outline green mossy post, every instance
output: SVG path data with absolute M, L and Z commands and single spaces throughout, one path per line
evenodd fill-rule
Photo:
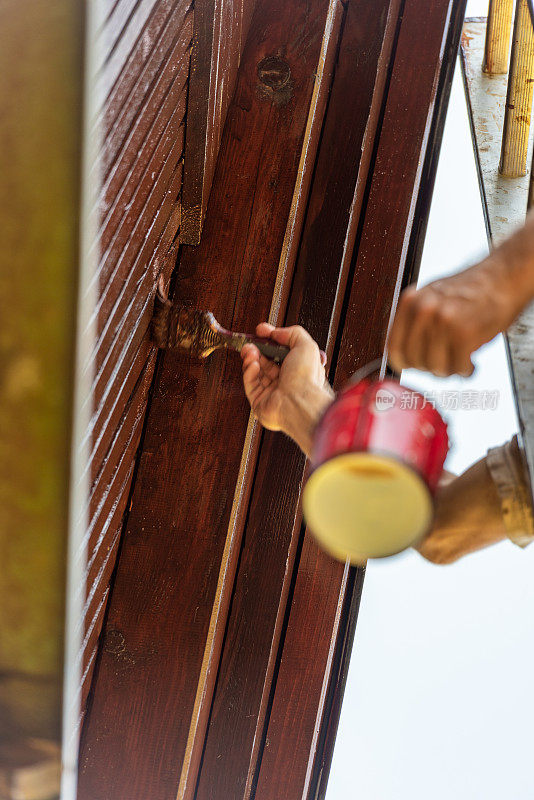
M 82 3 L 67 0 L 8 0 L 0 9 L 0 217 L 2 234 L 0 263 L 0 742 L 17 735 L 56 739 L 60 736 L 71 402 L 77 280 L 81 110 Z

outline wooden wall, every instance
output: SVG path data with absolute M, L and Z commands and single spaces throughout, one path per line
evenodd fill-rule
M 347 663 L 364 573 L 330 559 L 302 526 L 300 492 L 305 475 L 305 460 L 294 444 L 281 435 L 262 432 L 251 416 L 242 391 L 240 361 L 234 353 L 218 352 L 202 363 L 180 352 L 164 352 L 156 376 L 82 738 L 79 799 L 234 800 L 322 797 L 342 694 L 343 665 Z M 355 369 L 382 355 L 389 318 L 405 276 L 415 270 L 407 255 L 419 252 L 415 235 L 424 228 L 429 186 L 437 117 L 454 49 L 449 27 L 463 12 L 462 0 L 377 0 L 371 3 L 354 0 L 257 0 L 223 131 L 200 246 L 182 250 L 174 288 L 175 302 L 211 309 L 222 324 L 246 331 L 261 319 L 306 325 L 328 353 L 330 378 L 339 387 Z
M 0 277 L 2 332 L 0 339 L 0 685 L 0 795 L 11 793 L 13 759 L 28 766 L 49 756 L 54 765 L 52 796 L 59 776 L 62 709 L 67 747 L 62 760 L 70 781 L 76 768 L 76 733 L 80 718 L 79 667 L 82 674 L 82 707 L 88 693 L 127 506 L 157 354 L 148 337 L 155 289 L 161 274 L 167 285 L 176 262 L 181 221 L 187 103 L 195 109 L 187 140 L 193 154 L 210 142 L 205 159 L 194 163 L 202 187 L 210 184 L 253 3 L 197 3 L 196 16 L 191 0 L 49 0 L 9 0 L 0 7 L 0 96 L 4 112 L 0 120 L 0 202 L 3 238 Z M 195 63 L 208 64 L 208 83 L 190 85 L 192 38 L 195 30 Z M 93 240 L 89 246 L 90 220 L 96 220 Z M 43 753 L 33 739 L 47 740 Z M 211 12 L 210 31 L 201 27 Z
M 203 667 L 206 645 L 227 532 L 232 530 L 227 577 L 220 599 L 221 623 L 229 598 L 244 521 L 246 492 L 250 490 L 260 430 L 245 442 L 249 410 L 240 383 L 240 360 L 234 355 L 218 354 L 202 363 L 182 354 L 165 351 L 156 378 L 140 461 L 82 740 L 79 798 L 101 800 L 109 796 L 174 800 L 180 781 L 189 798 L 194 790 L 221 642 L 222 627 Z M 268 315 L 277 278 L 308 119 L 329 5 L 327 0 L 265 1 L 256 6 L 223 136 L 208 213 L 200 247 L 184 249 L 177 272 L 174 300 L 212 310 L 221 323 L 243 330 Z M 277 51 L 284 54 L 279 60 L 280 73 L 288 65 L 292 76 L 277 93 L 259 79 L 258 64 Z M 232 509 L 244 443 L 251 456 L 245 475 L 241 508 Z M 191 752 L 187 750 L 192 717 L 195 721 Z M 341 21 L 342 6 L 336 2 L 337 32 Z M 290 260 L 284 282 L 287 289 L 291 281 Z M 334 35 L 329 60 L 335 52 Z M 157 498 L 157 509 L 147 502 Z
M 150 341 L 149 328 L 156 284 L 162 274 L 167 285 L 175 264 L 182 219 L 182 187 L 184 170 L 191 175 L 190 161 L 203 187 L 210 184 L 226 112 L 232 95 L 245 32 L 249 23 L 251 3 L 234 6 L 227 2 L 216 3 L 210 11 L 202 0 L 193 7 L 189 0 L 117 0 L 103 15 L 94 48 L 97 62 L 96 88 L 100 103 L 92 134 L 100 139 L 98 171 L 102 182 L 98 204 L 97 268 L 91 288 L 96 289 L 97 301 L 92 321 L 96 326 L 96 342 L 84 365 L 93 378 L 92 417 L 88 436 L 91 442 L 88 547 L 83 665 L 84 699 L 87 694 L 119 542 L 157 354 Z M 194 153 L 203 149 L 207 137 L 211 143 L 205 161 L 195 161 Z M 208 64 L 208 84 L 198 82 L 199 64 Z M 206 32 L 203 27 L 208 13 L 213 13 L 211 28 Z M 184 158 L 186 119 L 189 151 Z M 194 55 L 191 61 L 193 30 L 195 34 Z M 216 89 L 210 94 L 209 80 Z
M 303 528 L 299 500 L 306 462 L 294 444 L 281 435 L 262 432 L 250 416 L 242 390 L 240 360 L 233 353 L 216 353 L 203 363 L 169 350 L 163 354 L 154 383 L 147 424 L 82 739 L 79 786 L 81 799 L 228 800 L 312 798 L 324 786 L 342 692 L 342 670 L 349 654 L 364 574 L 327 557 Z M 419 251 L 414 237 L 423 227 L 429 203 L 417 203 L 431 184 L 436 121 L 455 45 L 450 46 L 449 25 L 462 14 L 463 4 L 454 0 L 381 0 L 371 3 L 354 0 L 257 0 L 222 136 L 200 247 L 183 250 L 177 270 L 174 301 L 211 309 L 222 324 L 246 331 L 262 319 L 306 325 L 329 355 L 330 377 L 339 387 L 356 368 L 383 354 L 389 317 L 405 275 L 414 271 L 407 255 Z
M 188 0 L 117 0 L 103 24 L 95 47 L 99 58 L 97 78 L 101 102 L 93 134 L 101 137 L 99 164 L 101 187 L 98 203 L 97 269 L 93 279 L 98 297 L 93 319 L 96 329 L 96 342 L 84 365 L 93 377 L 92 416 L 90 428 L 91 452 L 89 463 L 91 484 L 86 587 L 84 663 L 84 696 L 88 689 L 111 576 L 118 547 L 156 354 L 148 335 L 156 281 L 162 272 L 168 282 L 176 254 L 176 237 L 179 229 L 185 119 L 193 15 Z
M 195 15 L 188 111 L 188 123 L 184 177 L 181 240 L 185 244 L 195 245 L 199 242 L 227 111 L 233 94 L 238 69 L 256 0 L 195 0 Z

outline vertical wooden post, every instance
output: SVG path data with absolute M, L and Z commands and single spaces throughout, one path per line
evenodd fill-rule
M 501 155 L 499 170 L 504 177 L 517 177 L 526 175 L 526 163 L 534 81 L 534 33 L 527 0 L 517 0 L 512 46 Z
M 508 70 L 508 62 L 512 16 L 514 0 L 490 0 L 489 4 L 483 66 L 483 71 L 489 74 L 505 74 Z
M 235 88 L 237 72 L 256 0 L 195 0 L 194 25 L 188 93 L 187 123 L 181 213 L 180 243 L 198 246 L 200 238 L 226 116 Z

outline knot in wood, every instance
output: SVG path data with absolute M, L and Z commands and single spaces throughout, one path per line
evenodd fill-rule
M 261 83 L 268 87 L 274 92 L 282 91 L 289 83 L 291 75 L 290 66 L 286 60 L 278 56 L 267 56 L 260 61 L 257 67 L 257 71 L 258 77 Z
M 122 654 L 125 650 L 126 645 L 124 636 L 118 629 L 110 629 L 105 633 L 104 642 L 104 648 L 105 652 L 116 655 Z

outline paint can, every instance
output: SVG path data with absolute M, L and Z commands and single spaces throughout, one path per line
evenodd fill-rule
M 367 559 L 390 556 L 416 544 L 431 527 L 433 515 L 433 497 L 442 473 L 449 445 L 446 424 L 437 410 L 419 393 L 401 385 L 394 379 L 373 381 L 366 379 L 345 388 L 327 410 L 317 427 L 311 458 L 311 471 L 303 492 L 303 509 L 306 522 L 320 544 L 332 555 L 340 560 L 361 563 Z

